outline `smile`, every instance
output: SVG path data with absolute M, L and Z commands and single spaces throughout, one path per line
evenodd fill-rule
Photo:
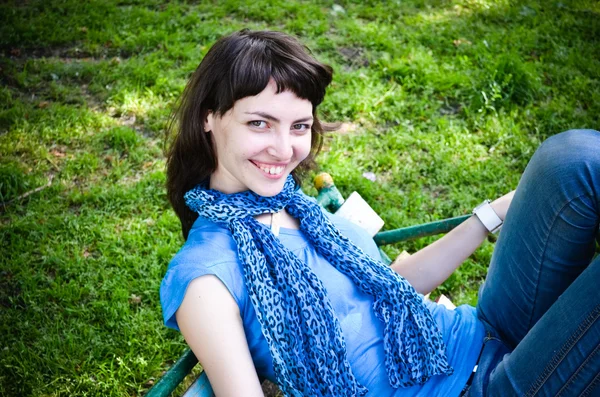
M 266 174 L 271 177 L 277 177 L 281 176 L 282 173 L 285 168 L 285 166 L 279 165 L 271 165 L 259 163 L 252 161 L 251 161 L 255 166 L 261 170 Z

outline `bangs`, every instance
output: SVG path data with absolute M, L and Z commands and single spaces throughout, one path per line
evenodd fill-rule
M 265 89 L 271 79 L 275 81 L 278 93 L 285 91 L 293 92 L 297 97 L 310 101 L 314 109 L 323 101 L 327 88 L 332 78 L 332 69 L 327 65 L 321 64 L 308 54 L 308 49 L 296 40 L 291 38 L 284 48 L 278 43 L 264 38 L 258 39 L 247 36 L 233 54 L 228 70 L 228 76 L 217 84 L 221 87 L 215 91 L 220 93 L 215 107 L 218 113 L 223 114 L 230 109 L 237 100 L 250 96 L 256 96 Z

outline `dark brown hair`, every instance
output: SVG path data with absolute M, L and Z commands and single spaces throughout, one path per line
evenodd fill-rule
M 292 173 L 296 183 L 300 185 L 299 173 L 311 167 L 322 143 L 322 133 L 333 128 L 321 124 L 316 115 L 317 106 L 323 101 L 327 87 L 332 79 L 332 68 L 317 61 L 306 47 L 295 38 L 284 33 L 271 31 L 250 31 L 246 29 L 219 39 L 210 49 L 192 76 L 183 93 L 178 107 L 171 119 L 167 137 L 172 139 L 167 155 L 167 186 L 168 198 L 181 222 L 183 235 L 186 239 L 197 214 L 188 209 L 182 196 L 199 183 L 207 184 L 211 175 L 217 169 L 217 157 L 210 133 L 204 132 L 204 122 L 209 112 L 222 116 L 233 107 L 237 100 L 258 94 L 265 89 L 270 79 L 274 80 L 277 86 L 277 92 L 290 91 L 300 98 L 308 100 L 312 103 L 314 120 L 312 128 L 311 154 Z

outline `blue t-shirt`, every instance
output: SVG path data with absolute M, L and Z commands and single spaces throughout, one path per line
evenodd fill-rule
M 307 263 L 324 284 L 329 298 L 341 325 L 346 343 L 348 358 L 357 380 L 369 390 L 368 396 L 458 396 L 472 371 L 482 346 L 484 335 L 483 325 L 476 317 L 475 308 L 465 305 L 452 310 L 432 302 L 425 303 L 436 321 L 446 343 L 449 362 L 454 369 L 454 374 L 450 376 L 443 375 L 435 376 L 423 385 L 397 389 L 390 386 L 385 367 L 383 340 L 383 323 L 375 317 L 372 308 L 373 299 L 369 295 L 362 293 L 348 277 L 329 264 L 308 242 L 300 230 L 281 228 L 279 236 L 281 242 L 299 258 Z M 245 286 L 242 266 L 237 257 L 236 245 L 228 229 L 200 217 L 195 222 L 184 245 L 171 262 L 161 285 L 160 294 L 164 320 L 167 326 L 178 330 L 175 314 L 182 302 L 188 285 L 193 279 L 205 275 L 214 275 L 222 281 L 238 304 L 250 352 L 258 375 L 275 382 L 275 377 L 270 352 Z M 380 259 L 380 254 L 371 237 L 361 228 L 335 215 L 329 215 L 341 232 L 372 257 Z

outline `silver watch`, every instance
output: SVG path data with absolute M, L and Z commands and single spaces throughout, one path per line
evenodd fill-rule
M 476 207 L 474 209 L 472 213 L 477 217 L 490 233 L 497 233 L 500 229 L 503 224 L 503 222 L 493 209 L 490 204 L 490 199 L 484 201 Z

